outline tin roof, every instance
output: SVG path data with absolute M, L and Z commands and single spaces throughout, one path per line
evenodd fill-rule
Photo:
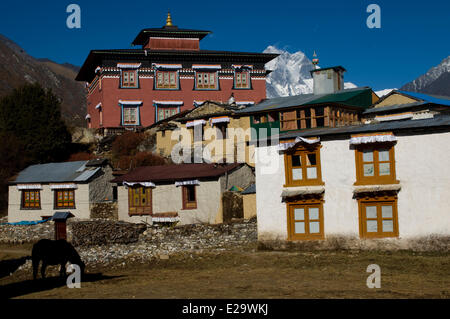
M 294 96 L 280 97 L 268 99 L 257 104 L 235 112 L 238 113 L 253 113 L 283 109 L 291 107 L 327 103 L 336 103 L 353 106 L 359 106 L 349 101 L 361 94 L 366 93 L 372 89 L 368 87 L 360 87 L 358 88 L 346 89 L 330 94 L 302 94 Z M 365 107 L 362 104 L 361 107 Z
M 85 165 L 89 162 L 87 161 L 77 161 L 73 162 L 51 163 L 32 165 L 20 172 L 15 180 L 11 182 L 12 184 L 23 183 L 39 183 L 62 182 L 86 182 L 94 176 L 101 168 L 90 168 Z
M 243 165 L 239 163 L 229 164 L 212 164 L 200 163 L 198 164 L 179 164 L 159 166 L 146 166 L 137 168 L 128 173 L 121 176 L 117 177 L 111 181 L 112 183 L 133 182 L 145 182 L 149 181 L 154 182 L 164 182 L 179 181 L 195 179 L 206 179 L 217 178 Z
M 297 137 L 335 137 L 344 135 L 345 136 L 352 134 L 389 131 L 409 131 L 413 130 L 417 132 L 430 132 L 430 129 L 437 129 L 442 128 L 449 132 L 450 128 L 450 115 L 436 115 L 432 118 L 426 119 L 419 119 L 399 121 L 389 121 L 371 124 L 364 124 L 348 126 L 344 126 L 333 128 L 318 128 L 303 130 L 292 131 L 274 136 L 272 138 L 279 138 L 280 140 L 289 139 Z M 258 141 L 265 141 L 271 137 L 265 139 L 261 139 Z M 253 141 L 250 143 L 254 143 L 257 141 Z

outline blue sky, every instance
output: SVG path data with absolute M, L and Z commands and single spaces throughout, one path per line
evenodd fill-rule
M 213 31 L 201 43 L 201 49 L 261 52 L 270 44 L 292 52 L 301 50 L 311 59 L 314 49 L 318 54 L 321 66 L 343 65 L 347 70 L 346 80 L 361 86 L 372 86 L 375 90 L 398 87 L 424 73 L 450 55 L 450 0 L 409 1 L 403 0 L 356 0 L 334 1 L 330 0 L 290 1 L 259 0 L 195 1 L 139 1 L 135 0 L 119 1 L 51 0 L 31 1 L 3 1 L 0 5 L 0 32 L 22 46 L 30 55 L 41 58 L 45 57 L 60 63 L 67 62 L 81 66 L 91 49 L 108 49 L 131 48 L 131 42 L 143 27 L 160 27 L 165 24 L 167 9 L 171 11 L 174 24 L 181 28 L 189 28 Z M 66 24 L 66 8 L 71 2 L 81 6 L 81 29 L 67 29 Z M 367 14 L 366 9 L 373 2 L 381 7 L 381 29 L 369 29 L 366 25 Z

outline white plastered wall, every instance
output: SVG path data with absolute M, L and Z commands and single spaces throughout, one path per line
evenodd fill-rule
M 396 178 L 400 181 L 401 189 L 398 194 L 398 209 L 399 237 L 405 239 L 424 237 L 432 235 L 450 236 L 450 166 L 448 162 L 450 155 L 450 133 L 437 133 L 433 134 L 400 136 L 395 147 L 396 171 Z M 324 227 L 325 237 L 334 235 L 359 237 L 359 221 L 357 200 L 353 198 L 353 185 L 356 179 L 355 158 L 355 151 L 349 147 L 349 139 L 322 141 L 321 158 L 322 178 L 325 184 L 324 203 Z M 257 194 L 256 195 L 258 224 L 258 239 L 263 240 L 287 240 L 287 216 L 286 205 L 282 202 L 280 197 L 285 180 L 284 163 L 284 155 L 279 153 L 276 146 L 257 148 L 256 183 Z M 272 171 L 263 164 L 270 161 L 274 164 Z
M 9 186 L 8 213 L 8 222 L 33 221 L 41 220 L 43 216 L 51 216 L 58 211 L 69 211 L 77 218 L 82 219 L 86 219 L 90 218 L 89 193 L 89 184 L 78 184 L 75 190 L 75 209 L 62 208 L 60 209 L 54 209 L 54 191 L 50 189 L 50 185 L 42 185 L 42 190 L 40 190 L 41 202 L 41 209 L 33 210 L 26 209 L 21 209 L 21 190 L 18 190 L 16 185 Z
M 152 213 L 177 212 L 180 218 L 180 224 L 207 223 L 215 223 L 217 215 L 221 213 L 221 193 L 219 180 L 214 181 L 200 181 L 200 183 L 196 188 L 197 209 L 183 210 L 182 203 L 182 186 L 176 187 L 175 184 L 158 184 L 152 191 Z M 128 190 L 123 186 L 118 186 L 118 208 L 119 220 L 138 223 L 142 221 L 151 223 L 151 216 L 129 216 L 128 211 Z

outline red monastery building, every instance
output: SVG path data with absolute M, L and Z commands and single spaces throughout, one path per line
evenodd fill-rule
M 266 98 L 266 77 L 269 72 L 265 70 L 265 64 L 275 58 L 277 54 L 252 53 L 204 50 L 200 50 L 200 41 L 211 32 L 199 30 L 181 29 L 173 25 L 169 12 L 166 25 L 161 28 L 142 29 L 132 43 L 142 48 L 138 49 L 92 50 L 80 70 L 75 80 L 86 82 L 87 92 L 87 112 L 86 119 L 88 127 L 103 129 L 104 133 L 130 128 L 145 127 L 182 111 L 191 109 L 206 100 L 227 102 L 233 94 L 236 104 L 255 104 Z

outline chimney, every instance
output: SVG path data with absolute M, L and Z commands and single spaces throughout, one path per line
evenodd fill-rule
M 310 71 L 313 78 L 313 91 L 314 95 L 321 94 L 332 94 L 344 89 L 344 77 L 343 75 L 346 70 L 342 66 L 338 66 L 325 68 L 318 68 L 316 65 L 314 70 Z

